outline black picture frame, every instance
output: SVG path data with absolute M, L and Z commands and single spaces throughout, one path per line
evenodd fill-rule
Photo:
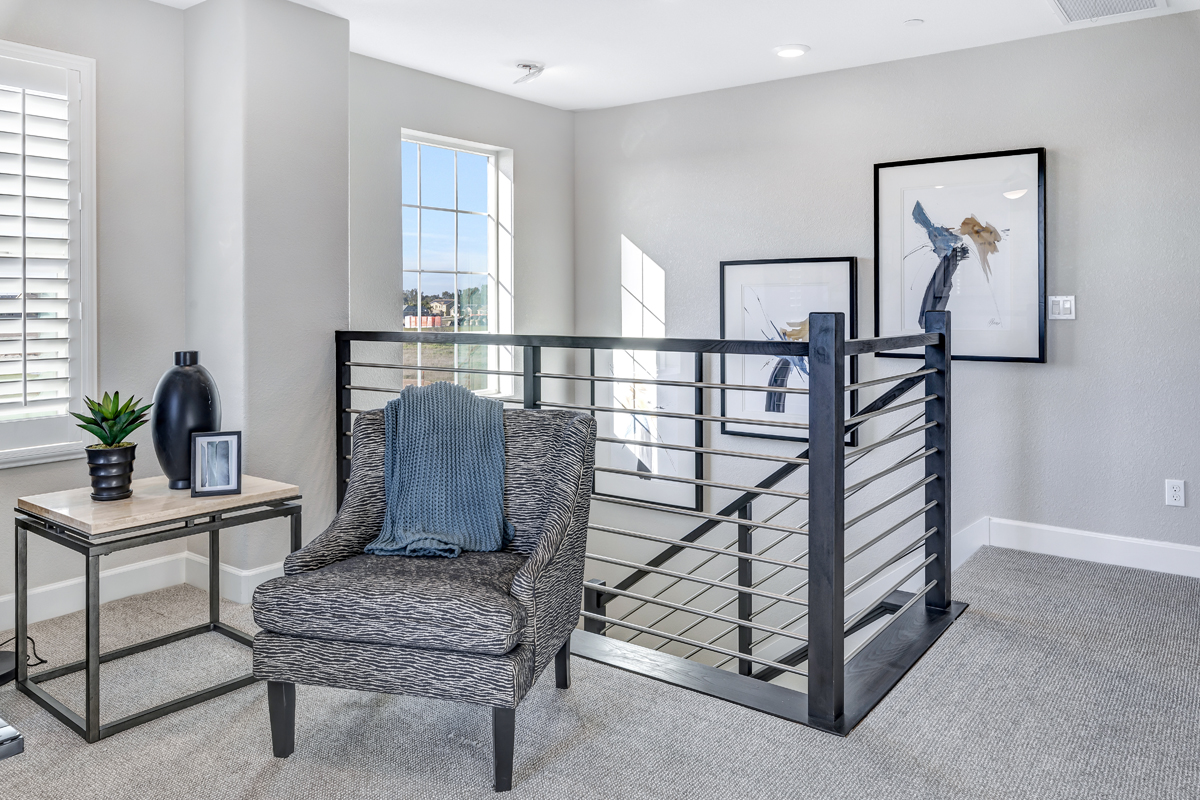
M 849 312 L 847 320 L 847 336 L 851 339 L 858 338 L 858 258 L 854 256 L 836 257 L 788 258 L 768 259 L 730 260 L 720 262 L 719 276 L 720 338 L 727 339 L 726 298 L 726 286 L 727 268 L 735 266 L 763 266 L 793 264 L 847 263 L 849 274 Z M 807 443 L 809 437 L 730 430 L 722 420 L 720 432 L 725 435 Z M 858 381 L 858 356 L 849 356 L 847 373 L 851 384 Z M 858 390 L 850 390 L 847 404 L 848 416 L 852 416 L 858 411 Z M 720 416 L 727 417 L 727 390 L 720 389 Z M 727 381 L 725 354 L 720 355 L 720 382 L 724 385 Z M 853 447 L 858 445 L 858 429 L 846 435 L 846 445 Z
M 1017 149 L 880 163 L 874 164 L 874 337 L 883 337 L 880 318 L 881 300 L 881 207 L 880 175 L 883 170 L 932 164 L 1033 155 L 1037 156 L 1037 259 L 1038 351 L 1036 355 L 1020 356 L 984 355 L 964 353 L 951 353 L 953 360 L 1031 363 L 1047 363 L 1046 320 L 1046 172 L 1047 150 L 1043 147 Z M 889 351 L 875 353 L 875 357 L 921 359 L 924 354 Z M 959 336 L 953 340 L 958 344 Z
M 192 432 L 191 437 L 191 463 L 190 480 L 192 497 L 202 497 L 240 494 L 242 490 L 242 437 L 240 431 L 223 431 L 221 432 Z M 222 440 L 231 440 L 235 443 L 234 452 L 229 458 L 230 464 L 230 474 L 233 479 L 232 484 L 220 484 L 218 488 L 212 489 L 202 487 L 201 447 L 208 440 Z

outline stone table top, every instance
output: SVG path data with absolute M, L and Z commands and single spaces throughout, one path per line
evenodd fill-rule
M 189 489 L 171 490 L 165 476 L 137 479 L 132 482 L 133 496 L 115 501 L 95 501 L 91 499 L 91 489 L 87 487 L 18 498 L 17 509 L 77 530 L 89 536 L 101 535 L 240 508 L 300 497 L 298 486 L 246 475 L 242 475 L 242 494 L 201 497 L 192 497 Z

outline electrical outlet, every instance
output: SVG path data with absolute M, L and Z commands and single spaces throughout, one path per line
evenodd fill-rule
M 1182 480 L 1166 480 L 1166 506 L 1185 506 L 1185 482 Z

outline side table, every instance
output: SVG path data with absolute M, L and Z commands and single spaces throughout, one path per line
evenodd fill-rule
M 16 510 L 16 654 L 17 688 L 90 743 L 256 682 L 250 673 L 103 725 L 100 721 L 100 664 L 209 632 L 217 632 L 247 646 L 253 646 L 253 637 L 220 621 L 220 530 L 279 517 L 290 517 L 291 551 L 301 547 L 301 511 L 298 486 L 243 475 L 242 494 L 192 498 L 187 490 L 169 490 L 165 476 L 133 480 L 133 496 L 122 501 L 94 502 L 86 488 L 19 498 Z M 209 533 L 209 622 L 105 653 L 100 653 L 99 632 L 100 586 L 99 558 L 110 553 L 202 533 Z M 86 619 L 84 660 L 29 675 L 27 661 L 28 597 L 28 535 L 29 531 L 85 556 Z M 80 671 L 86 671 L 85 714 L 82 718 L 37 684 Z

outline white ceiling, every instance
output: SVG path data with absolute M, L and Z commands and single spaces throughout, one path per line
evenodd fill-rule
M 351 51 L 563 109 L 600 108 L 961 49 L 1062 32 L 1099 23 L 1065 25 L 1049 0 L 505 0 L 296 0 L 301 3 L 350 20 Z M 1200 8 L 1200 0 L 1170 0 L 1169 8 L 1112 18 L 1111 23 Z M 524 73 L 514 65 L 521 61 L 540 61 L 547 66 L 542 76 L 517 86 L 512 82 Z M 788 43 L 808 44 L 813 50 L 800 58 L 780 59 L 771 48 Z M 183 9 L 201 0 L 156 0 Z M 902 24 L 913 17 L 925 20 L 920 26 Z

